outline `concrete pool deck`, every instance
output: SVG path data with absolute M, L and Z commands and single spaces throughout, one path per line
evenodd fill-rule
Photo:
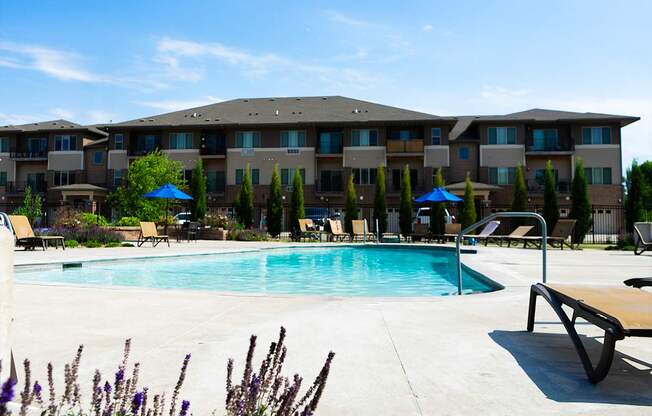
M 649 414 L 652 403 L 652 372 L 652 339 L 625 339 L 617 344 L 617 354 L 610 374 L 599 386 L 589 384 L 568 336 L 547 304 L 539 301 L 535 334 L 525 333 L 529 285 L 541 279 L 540 251 L 478 246 L 478 253 L 463 255 L 464 263 L 506 286 L 502 291 L 459 297 L 403 298 L 355 298 L 300 296 L 254 296 L 178 290 L 108 288 L 17 284 L 14 329 L 14 351 L 18 362 L 29 356 L 33 365 L 33 377 L 45 381 L 45 364 L 51 360 L 59 377 L 80 342 L 86 347 L 81 367 L 83 395 L 89 395 L 92 372 L 98 367 L 106 378 L 111 378 L 119 361 L 124 338 L 133 337 L 132 361 L 141 362 L 141 383 L 156 392 L 173 388 L 182 358 L 188 351 L 193 354 L 182 396 L 191 401 L 194 414 L 204 415 L 214 408 L 222 410 L 227 357 L 236 359 L 236 375 L 240 376 L 250 334 L 258 334 L 258 348 L 255 360 L 257 365 L 282 324 L 288 329 L 286 374 L 300 373 L 308 384 L 316 376 L 329 350 L 336 352 L 331 374 L 317 414 L 328 415 L 537 414 Z M 619 284 L 626 278 L 652 276 L 652 255 L 635 256 L 628 252 L 550 250 L 548 281 L 605 284 Z M 16 265 L 146 256 L 238 251 L 281 246 L 275 243 L 200 242 L 162 247 L 50 250 L 43 252 L 16 252 Z M 596 327 L 579 323 L 578 328 L 591 352 L 598 352 L 602 334 Z

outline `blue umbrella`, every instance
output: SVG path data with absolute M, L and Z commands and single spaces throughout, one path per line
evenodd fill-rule
M 457 196 L 448 192 L 445 188 L 441 187 L 439 188 L 435 188 L 431 191 L 415 199 L 415 201 L 420 203 L 429 202 L 437 203 L 440 202 L 461 202 L 464 200 Z
M 180 190 L 172 184 L 168 183 L 168 184 L 163 185 L 159 188 L 148 193 L 143 196 L 146 198 L 151 198 L 166 199 L 166 211 L 165 234 L 167 234 L 167 224 L 168 202 L 169 199 L 187 200 L 192 200 L 193 198 Z

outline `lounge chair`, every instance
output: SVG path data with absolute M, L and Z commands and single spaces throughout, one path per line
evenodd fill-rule
M 299 219 L 299 229 L 300 233 L 298 237 L 299 241 L 303 240 L 314 239 L 319 239 L 318 233 L 315 229 L 314 223 L 313 223 L 312 219 Z
M 476 235 L 464 235 L 464 238 L 474 238 L 478 241 L 483 241 L 486 247 L 490 239 L 496 239 L 492 235 L 500 225 L 500 221 L 494 220 L 487 223 L 480 233 Z
M 455 240 L 459 234 L 461 230 L 461 224 L 459 223 L 447 223 L 446 225 L 445 223 L 445 228 L 444 241 L 445 241 L 450 238 L 450 239 Z
M 22 215 L 9 215 L 9 219 L 16 236 L 16 246 L 21 246 L 25 248 L 25 250 L 32 249 L 40 245 L 45 251 L 52 242 L 58 250 L 59 245 L 65 250 L 64 236 L 37 236 L 35 235 L 27 217 Z
M 146 241 L 151 241 L 153 247 L 156 247 L 161 241 L 165 241 L 170 247 L 169 238 L 167 235 L 158 235 L 156 224 L 153 222 L 140 222 L 140 227 L 141 231 L 137 242 L 138 247 L 142 246 Z
M 352 235 L 352 240 L 360 239 L 363 241 L 375 241 L 375 235 L 369 229 L 366 218 L 362 220 L 353 220 L 352 223 L 353 234 Z
M 330 227 L 331 237 L 330 235 L 331 240 L 336 241 L 342 241 L 350 237 L 348 234 L 343 231 L 343 227 L 340 220 L 330 220 L 329 218 L 328 222 Z
M 547 238 L 547 244 L 548 244 L 554 247 L 557 243 L 562 250 L 565 244 L 568 248 L 573 249 L 572 234 L 577 220 L 573 219 L 559 219 L 556 224 L 551 233 Z M 530 245 L 531 245 L 537 248 L 541 248 L 542 238 L 541 236 L 524 236 L 518 241 L 523 241 L 524 245 L 522 246 L 525 248 Z
M 635 246 L 634 251 L 635 255 L 639 255 L 643 253 L 643 252 L 652 248 L 652 222 L 638 222 L 634 224 L 634 232 Z
M 508 243 L 508 247 L 511 247 L 511 244 L 521 242 L 523 238 L 528 232 L 534 228 L 533 226 L 519 226 L 513 231 L 509 235 L 503 236 L 496 236 L 499 245 L 502 246 L 502 243 L 506 241 Z
M 652 277 L 641 279 L 631 279 L 624 282 L 629 287 L 617 286 L 602 286 L 551 284 L 536 284 L 531 287 L 527 327 L 528 332 L 533 332 L 537 296 L 543 297 L 551 306 L 560 319 L 571 339 L 580 358 L 587 376 L 591 383 L 597 383 L 604 379 L 609 371 L 614 355 L 616 341 L 629 337 L 652 337 L 652 293 L 639 288 L 652 285 Z M 575 323 L 578 316 L 599 327 L 605 331 L 602 353 L 596 366 L 593 365 L 580 338 L 575 329 Z M 563 304 L 572 309 L 573 313 L 570 319 L 562 308 Z
M 429 229 L 429 224 L 418 223 L 414 225 L 414 230 L 411 236 L 412 241 L 417 241 L 422 240 L 427 241 L 431 239 L 432 235 Z

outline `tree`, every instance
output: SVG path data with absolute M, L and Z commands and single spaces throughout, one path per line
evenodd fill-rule
M 246 228 L 251 228 L 253 224 L 253 215 L 254 211 L 252 182 L 250 165 L 247 163 L 239 193 L 239 197 L 237 206 L 239 211 L 238 216 L 239 222 Z
M 628 232 L 632 232 L 634 223 L 640 221 L 644 221 L 646 218 L 646 212 L 644 206 L 645 179 L 641 169 L 637 162 L 633 161 L 631 168 L 627 172 L 625 208 L 626 224 L 626 228 Z
M 129 165 L 126 184 L 117 189 L 108 196 L 108 202 L 115 209 L 119 211 L 121 216 L 133 216 L 145 221 L 159 221 L 165 214 L 166 200 L 144 198 L 145 194 L 152 191 L 165 184 L 169 183 L 182 188 L 185 184 L 183 177 L 182 163 L 170 159 L 164 154 L 157 150 L 136 160 Z
M 33 225 L 36 219 L 42 216 L 42 201 L 41 196 L 36 193 L 32 193 L 31 187 L 28 185 L 25 189 L 24 194 L 23 205 L 15 210 L 14 213 L 16 215 L 23 215 L 28 218 L 29 222 Z
M 570 218 L 577 220 L 574 230 L 573 242 L 577 244 L 581 244 L 592 225 L 592 209 L 588 191 L 588 184 L 585 174 L 582 160 L 578 158 L 575 168 L 574 178 L 572 184 L 571 196 L 572 202 L 570 214 Z
M 345 213 L 344 222 L 345 232 L 349 234 L 353 233 L 352 221 L 357 219 L 358 213 L 357 200 L 357 196 L 352 173 L 349 177 L 347 185 L 345 207 Z
M 267 202 L 267 232 L 273 237 L 277 237 L 280 235 L 282 228 L 283 206 L 281 186 L 281 182 L 279 173 L 278 164 L 275 164 L 271 178 L 270 193 Z
M 465 189 L 463 207 L 461 216 L 460 221 L 462 229 L 463 229 L 476 222 L 477 218 L 477 214 L 475 206 L 474 196 L 474 192 L 472 184 L 469 176 L 467 174 L 465 185 Z
M 382 234 L 386 232 L 388 219 L 387 214 L 386 191 L 385 168 L 381 164 L 377 168 L 374 201 L 374 223 L 378 223 L 378 228 L 377 233 Z
M 445 203 L 434 203 L 431 208 L 430 217 L 430 230 L 432 234 L 437 235 L 444 235 L 445 231 L 446 214 L 445 207 Z M 439 188 L 445 185 L 441 168 L 438 168 L 436 172 L 433 184 L 435 188 Z
M 200 221 L 204 219 L 207 210 L 206 193 L 206 177 L 204 173 L 202 158 L 198 158 L 196 165 L 193 171 L 191 182 L 191 192 L 193 199 L 191 202 L 191 217 L 193 221 Z
M 550 159 L 548 160 L 546 164 L 544 175 L 544 201 L 543 216 L 546 222 L 548 234 L 550 234 L 554 228 L 560 216 L 556 189 L 556 180 Z
M 412 234 L 413 207 L 410 172 L 409 165 L 406 164 L 403 169 L 401 189 L 399 209 L 399 225 L 402 236 L 408 236 Z
M 524 176 L 523 167 L 519 165 L 516 169 L 515 178 L 513 188 L 513 195 L 511 207 L 512 212 L 528 212 L 528 194 Z M 517 226 L 523 225 L 526 220 L 519 218 L 512 218 L 512 225 Z
M 289 212 L 290 229 L 292 236 L 297 239 L 300 234 L 299 219 L 305 218 L 303 185 L 303 180 L 299 168 L 294 169 L 294 174 L 290 204 L 290 214 Z

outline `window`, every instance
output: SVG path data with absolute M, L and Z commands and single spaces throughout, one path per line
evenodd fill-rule
M 46 187 L 45 177 L 45 173 L 27 173 L 27 184 L 33 191 L 38 192 L 44 192 Z
M 323 192 L 343 192 L 343 176 L 342 171 L 338 170 L 323 170 L 320 174 L 321 181 L 320 182 L 320 190 Z
M 488 127 L 488 144 L 516 144 L 516 127 Z
M 332 132 L 321 132 L 319 136 L 319 152 L 323 154 L 338 154 L 342 153 L 343 135 L 342 131 L 334 131 Z
M 545 169 L 537 169 L 535 172 L 535 182 L 539 185 L 543 186 L 545 183 Z M 557 169 L 553 169 L 553 173 L 556 184 L 558 181 L 558 171 Z
M 403 169 L 392 169 L 392 190 L 396 191 L 400 191 L 402 184 L 402 177 Z M 410 178 L 411 186 L 413 189 L 417 187 L 418 183 L 418 169 L 410 169 Z
M 516 172 L 516 168 L 511 167 L 507 168 L 503 167 L 499 167 L 497 168 L 489 168 L 489 183 L 497 185 L 510 185 L 514 183 Z
M 114 137 L 114 148 L 117 150 L 123 150 L 124 148 L 124 135 L 122 134 L 115 134 Z
M 115 187 L 119 187 L 122 186 L 122 170 L 114 170 L 113 181 Z
M 220 132 L 214 133 L 207 133 L 203 136 L 201 145 L 200 149 L 202 154 L 216 155 L 217 154 L 224 154 L 226 146 L 224 134 Z
M 76 135 L 55 135 L 55 151 L 68 151 L 76 149 Z
M 377 146 L 378 142 L 378 130 L 361 129 L 352 130 L 352 146 Z
M 93 158 L 94 164 L 99 165 L 101 165 L 103 162 L 103 152 L 101 151 L 95 151 L 93 155 Z
M 170 149 L 193 149 L 193 137 L 192 133 L 185 133 L 179 132 L 181 133 L 170 133 L 169 137 L 170 139 Z
M 558 130 L 553 128 L 549 128 L 547 129 L 537 129 L 533 130 L 533 143 L 532 150 L 549 150 L 553 151 L 558 149 Z
M 604 168 L 586 168 L 584 169 L 588 184 L 598 185 L 601 184 L 609 185 L 612 184 L 612 170 L 609 166 Z
M 158 135 L 152 134 L 143 134 L 138 137 L 137 147 L 137 151 L 143 153 L 150 153 L 154 151 L 159 147 L 160 139 Z
M 9 138 L 7 137 L 0 137 L 0 153 L 8 153 L 9 151 Z
M 69 171 L 55 171 L 54 174 L 54 185 L 57 186 L 62 186 L 72 184 L 74 183 L 74 173 Z
M 290 130 L 292 131 L 281 131 L 281 147 L 287 147 L 292 148 L 305 147 L 305 131 Z
M 281 168 L 281 184 L 285 186 L 291 186 L 294 182 L 295 168 Z M 305 169 L 301 168 L 299 170 L 302 180 L 302 182 L 305 186 Z
M 259 183 L 259 169 L 251 169 L 251 174 L 252 184 L 254 185 L 258 185 Z M 241 185 L 243 181 L 244 175 L 244 169 L 236 169 L 236 185 Z
M 0 171 L 0 186 L 7 186 L 7 172 L 4 171 Z
M 370 185 L 375 184 L 376 174 L 376 168 L 353 168 L 352 171 L 354 178 L 353 177 L 354 184 L 359 185 Z
M 224 193 L 225 189 L 225 171 L 206 171 L 206 178 L 207 192 L 214 193 Z
M 261 147 L 261 139 L 260 132 L 254 132 L 251 131 L 247 132 L 236 132 L 236 143 L 235 148 L 248 148 Z
M 436 127 L 438 128 L 431 128 L 431 144 L 434 145 L 440 145 L 441 143 L 441 128 Z
M 401 129 L 397 130 L 391 130 L 390 135 L 391 140 L 404 140 L 402 141 L 410 140 L 414 140 L 419 138 L 419 132 L 415 129 Z
M 611 144 L 611 128 L 607 127 L 582 127 L 582 144 Z
M 461 160 L 468 160 L 469 158 L 469 148 L 467 147 L 460 147 L 458 151 L 458 158 Z
M 39 153 L 46 152 L 47 150 L 47 139 L 45 138 L 29 138 L 27 144 L 27 148 L 29 153 Z

